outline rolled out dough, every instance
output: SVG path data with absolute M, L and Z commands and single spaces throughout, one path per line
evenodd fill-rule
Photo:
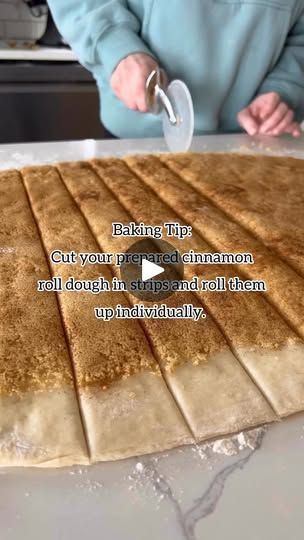
M 287 228 L 280 222 L 284 211 L 290 216 L 297 246 L 304 245 L 304 233 L 297 211 L 304 196 L 304 186 L 299 182 L 303 165 L 279 158 L 270 159 L 220 155 L 167 155 L 158 156 L 138 156 L 61 164 L 0 173 L 0 465 L 58 466 L 114 459 L 171 448 L 273 421 L 304 409 L 304 283 L 300 258 L 286 244 Z M 115 320 L 106 323 L 94 318 L 94 308 L 99 305 L 114 307 L 119 303 L 126 306 L 138 302 L 130 294 L 105 292 L 98 296 L 86 293 L 37 293 L 37 280 L 60 275 L 64 280 L 72 275 L 77 279 L 94 279 L 102 277 L 110 281 L 118 268 L 102 265 L 89 266 L 53 264 L 48 257 L 52 250 L 83 252 L 125 252 L 133 240 L 112 236 L 112 221 L 162 224 L 169 221 L 193 225 L 193 236 L 182 241 L 163 237 L 182 251 L 248 251 L 253 253 L 256 264 L 237 267 L 214 265 L 185 266 L 185 278 L 190 279 L 196 274 L 210 280 L 217 276 L 265 279 L 268 286 L 267 294 L 249 293 L 179 293 L 166 300 L 171 307 L 189 303 L 206 308 L 207 318 L 198 322 L 175 320 Z M 262 202 L 267 178 L 270 201 Z M 269 215 L 273 206 L 274 217 L 273 226 Z

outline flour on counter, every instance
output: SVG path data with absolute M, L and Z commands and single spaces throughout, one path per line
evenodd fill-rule
M 172 498 L 172 494 L 171 483 L 174 478 L 176 469 L 180 473 L 180 464 L 177 460 L 175 467 L 170 467 L 170 474 L 163 475 L 158 468 L 162 461 L 171 455 L 167 453 L 161 453 L 154 456 L 147 456 L 135 463 L 129 475 L 124 478 L 129 485 L 128 489 L 136 499 L 139 497 L 152 497 L 159 505 L 163 499 Z M 184 454 L 188 453 L 187 460 L 189 459 L 189 448 L 192 448 L 194 460 L 198 458 L 205 463 L 204 468 L 212 471 L 216 463 L 216 459 L 219 455 L 230 456 L 235 456 L 244 451 L 252 451 L 258 448 L 260 444 L 261 437 L 266 431 L 266 427 L 261 427 L 248 431 L 244 431 L 232 436 L 205 443 L 195 445 L 191 447 L 187 446 L 176 450 L 176 452 Z M 179 495 L 175 492 L 174 496 L 178 502 Z
M 134 492 L 135 496 L 143 493 L 147 496 L 153 497 L 159 503 L 165 498 L 168 487 L 167 481 L 164 477 L 156 468 L 152 460 L 149 457 L 146 463 L 139 461 L 135 464 L 132 472 L 126 479 L 130 483 L 128 489 L 130 492 Z
M 278 156 L 295 157 L 299 158 L 299 150 L 281 146 L 281 144 L 276 147 L 274 146 L 272 147 L 256 141 L 236 147 L 229 146 L 229 152 L 253 155 L 261 155 Z
M 144 471 L 144 465 L 140 462 L 138 462 L 135 467 L 137 472 L 141 473 L 142 472 Z
M 101 482 L 89 479 L 90 478 L 86 478 L 81 482 L 77 483 L 75 486 L 76 488 L 83 489 L 91 493 L 103 487 L 103 485 Z
M 258 446 L 261 435 L 266 432 L 266 426 L 248 431 L 241 432 L 238 434 L 228 438 L 224 438 L 194 446 L 193 451 L 198 453 L 202 459 L 206 459 L 210 458 L 212 454 L 219 454 L 227 456 L 234 456 L 247 449 L 251 450 L 255 450 Z
M 78 481 L 78 475 L 82 477 L 75 485 L 76 488 L 85 490 L 87 492 L 91 493 L 99 489 L 104 487 L 102 483 L 102 482 L 92 479 L 87 476 L 90 469 L 86 467 L 82 468 L 80 467 L 75 470 L 68 471 L 69 475 L 76 476 L 76 477 Z

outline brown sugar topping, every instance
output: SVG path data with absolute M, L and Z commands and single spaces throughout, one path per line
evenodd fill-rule
M 94 295 L 62 292 L 56 299 L 55 293 L 38 293 L 36 289 L 37 279 L 50 279 L 50 271 L 45 253 L 56 249 L 92 252 L 101 250 L 95 237 L 106 251 L 112 251 L 111 222 L 119 218 L 130 221 L 130 217 L 138 221 L 154 217 L 157 223 L 175 218 L 174 209 L 181 215 L 187 199 L 187 219 L 190 224 L 196 219 L 199 194 L 190 196 L 189 188 L 154 156 L 137 156 L 124 160 L 108 159 L 94 161 L 93 165 L 88 163 L 60 164 L 59 171 L 54 167 L 35 167 L 24 169 L 21 175 L 14 170 L 0 174 L 0 394 L 17 394 L 28 391 L 50 390 L 73 384 L 74 373 L 79 387 L 97 386 L 104 389 L 115 382 L 146 370 L 160 375 L 158 363 L 151 349 L 142 326 L 137 321 L 113 319 L 109 324 L 94 320 L 94 309 L 99 303 Z M 233 344 L 244 349 L 277 349 L 300 340 L 279 315 L 275 309 L 255 294 L 242 300 L 232 294 L 207 293 L 202 299 L 211 308 L 217 306 L 217 319 Z M 211 355 L 228 347 L 227 343 L 216 325 L 207 323 L 198 337 L 196 323 L 183 322 L 175 326 L 176 332 L 170 329 L 170 321 L 149 321 L 149 333 L 154 353 L 162 356 L 162 369 L 171 372 L 186 361 L 195 365 L 206 363 Z M 206 171 L 212 168 L 222 174 L 228 164 L 236 170 L 239 162 L 239 174 L 255 162 L 259 170 L 266 168 L 270 175 L 273 164 L 278 171 L 279 193 L 284 194 L 284 170 L 295 170 L 297 195 L 302 190 L 297 177 L 302 174 L 303 163 L 277 158 L 240 158 L 222 155 L 190 155 L 162 157 L 162 161 L 174 162 L 182 178 L 184 173 L 200 174 L 203 160 Z M 66 277 L 72 274 L 77 279 L 95 279 L 101 276 L 110 281 L 114 269 L 101 265 L 82 267 L 78 264 L 72 267 L 64 265 L 51 265 L 52 275 Z M 126 305 L 130 302 L 124 294 L 111 292 L 102 294 L 102 304 L 114 307 L 119 303 Z M 244 185 L 231 185 L 225 180 L 225 193 L 235 200 L 244 195 Z M 211 277 L 216 269 L 205 267 L 206 277 Z M 172 305 L 181 305 L 173 297 L 167 301 Z M 87 218 L 97 226 L 92 230 L 88 227 Z M 221 272 L 231 275 L 231 269 L 220 268 Z M 166 206 L 162 200 L 169 196 L 170 205 Z M 116 242 L 114 247 L 124 249 L 124 245 Z M 213 215 L 210 209 L 210 219 L 216 219 L 216 211 Z M 201 238 L 205 250 L 211 249 Z M 198 239 L 194 236 L 187 246 Z

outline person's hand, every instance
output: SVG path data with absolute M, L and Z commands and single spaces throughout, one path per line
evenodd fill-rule
M 282 99 L 278 93 L 274 92 L 270 92 L 259 96 L 246 108 L 241 111 L 238 115 L 238 120 L 241 127 L 250 135 L 254 135 L 259 134 L 273 136 L 279 136 L 285 133 L 291 134 L 294 137 L 299 137 L 301 133 L 300 125 L 294 119 L 294 113 Z
M 131 54 L 120 62 L 114 71 L 111 78 L 111 86 L 116 96 L 130 109 L 141 112 L 147 112 L 145 93 L 146 80 L 152 71 L 158 68 L 158 64 L 149 54 L 140 53 Z

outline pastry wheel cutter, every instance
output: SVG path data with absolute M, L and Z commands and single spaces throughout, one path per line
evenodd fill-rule
M 192 141 L 194 129 L 194 115 L 193 104 L 190 92 L 188 88 L 184 82 L 180 80 L 174 80 L 168 85 L 165 72 L 161 69 L 157 69 L 150 74 L 146 82 L 146 100 L 148 111 L 156 115 L 162 114 L 163 131 L 165 140 L 170 151 L 175 152 L 185 152 L 189 150 Z

